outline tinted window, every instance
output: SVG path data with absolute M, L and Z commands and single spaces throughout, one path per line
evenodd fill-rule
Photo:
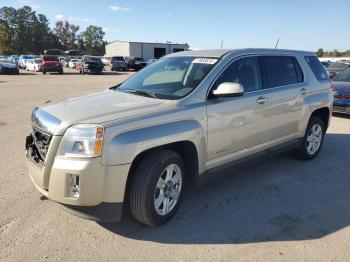
M 232 63 L 222 74 L 216 82 L 215 86 L 217 87 L 220 84 L 226 82 L 240 83 L 244 87 L 245 92 L 254 91 L 262 89 L 262 84 L 260 68 L 259 62 L 258 58 L 254 57 L 247 58 L 243 58 L 239 60 Z
M 302 79 L 298 79 L 302 73 L 299 67 L 298 70 L 294 61 L 293 57 L 287 56 L 272 56 L 270 57 L 265 57 L 263 58 L 266 71 L 266 75 L 267 87 L 271 88 L 274 87 L 282 86 L 286 85 L 297 84 L 298 82 L 302 82 Z
M 309 65 L 312 71 L 316 78 L 320 81 L 324 80 L 328 80 L 328 76 L 323 66 L 316 56 L 305 56 L 305 59 Z

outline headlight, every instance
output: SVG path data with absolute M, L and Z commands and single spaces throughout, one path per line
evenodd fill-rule
M 67 157 L 81 157 L 86 158 L 97 157 L 101 155 L 102 151 L 104 129 L 101 125 L 83 124 L 79 124 L 68 128 L 63 137 L 59 147 L 57 155 Z

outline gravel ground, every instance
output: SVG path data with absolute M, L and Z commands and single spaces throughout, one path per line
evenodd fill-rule
M 175 261 L 350 261 L 350 172 L 350 117 L 334 116 L 326 137 L 324 146 L 318 158 L 308 162 L 299 161 L 287 154 L 276 156 L 214 181 L 199 189 L 186 191 L 182 205 L 174 219 L 164 226 L 156 228 L 148 228 L 134 221 L 129 214 L 125 215 L 122 222 L 101 224 L 79 218 L 67 212 L 49 200 L 43 200 L 29 179 L 24 156 L 24 138 L 30 131 L 29 117 L 32 108 L 37 105 L 42 105 L 49 100 L 53 101 L 103 90 L 127 78 L 131 73 L 106 73 L 102 75 L 79 75 L 73 69 L 62 75 L 45 75 L 24 72 L 17 76 L 0 76 L 0 244 L 0 261 L 158 261 L 162 260 Z

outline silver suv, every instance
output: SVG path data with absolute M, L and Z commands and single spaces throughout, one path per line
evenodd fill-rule
M 31 178 L 35 186 L 43 195 L 63 205 L 76 214 L 95 220 L 114 221 L 121 219 L 123 207 L 126 203 L 135 218 L 145 224 L 154 226 L 163 224 L 173 216 L 179 206 L 185 185 L 192 182 L 199 185 L 219 174 L 224 174 L 249 160 L 285 149 L 294 149 L 299 158 L 307 160 L 315 158 L 320 151 L 326 130 L 330 121 L 332 100 L 331 83 L 323 67 L 313 53 L 286 50 L 253 49 L 230 50 L 186 51 L 166 56 L 134 75 L 124 82 L 103 92 L 76 98 L 34 109 L 31 116 L 32 131 L 26 140 L 26 155 Z

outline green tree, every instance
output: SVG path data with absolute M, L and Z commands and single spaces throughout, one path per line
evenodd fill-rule
M 48 19 L 42 14 L 38 14 L 29 7 L 25 5 L 24 7 L 17 9 L 10 7 L 4 7 L 0 9 L 0 53 L 7 54 L 17 54 L 32 53 L 37 54 L 41 53 L 44 49 L 57 47 L 59 43 L 49 27 Z
M 82 41 L 84 49 L 89 55 L 104 55 L 105 51 L 105 47 L 106 43 L 103 39 L 103 38 L 105 34 L 102 28 L 97 26 L 89 25 L 84 32 L 83 31 L 80 37 L 80 44 Z
M 324 50 L 321 48 L 319 48 L 316 53 L 316 54 L 318 57 L 322 57 L 324 54 Z

